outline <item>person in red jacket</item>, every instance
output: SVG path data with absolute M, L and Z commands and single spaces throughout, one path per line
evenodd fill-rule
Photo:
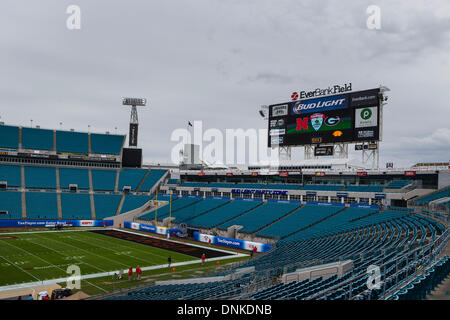
M 133 276 L 133 271 L 131 267 L 128 272 L 129 280 L 130 281 L 131 281 Z
M 142 272 L 141 267 L 140 269 L 139 264 L 136 268 L 137 279 L 138 281 L 141 280 L 141 276 Z
M 204 253 L 203 253 L 201 257 L 202 263 L 202 265 L 204 265 L 206 257 Z

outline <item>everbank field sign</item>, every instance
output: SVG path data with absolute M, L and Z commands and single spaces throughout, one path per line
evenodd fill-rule
M 296 97 L 298 99 L 302 99 L 318 97 L 323 96 L 336 94 L 349 92 L 352 91 L 352 83 L 347 83 L 343 85 L 336 85 L 330 86 L 326 88 L 317 88 L 313 90 L 309 91 L 301 91 L 296 95 L 292 94 L 291 97 L 292 98 Z

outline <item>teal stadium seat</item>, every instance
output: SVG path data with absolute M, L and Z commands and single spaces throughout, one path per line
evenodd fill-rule
M 90 194 L 66 193 L 61 193 L 62 219 L 79 219 L 84 220 L 84 219 L 88 220 L 92 219 L 91 207 L 90 202 Z
M 140 192 L 149 192 L 154 186 L 164 175 L 167 171 L 168 170 L 155 169 L 151 169 L 144 181 L 139 189 Z
M 32 128 L 22 127 L 22 148 L 26 149 L 49 150 L 54 150 L 54 131 L 52 130 Z
M 91 152 L 95 154 L 107 154 L 116 155 L 120 154 L 122 147 L 124 142 L 125 136 L 121 135 L 97 134 L 90 134 L 91 142 Z
M 227 204 L 198 217 L 192 219 L 187 222 L 191 226 L 207 228 L 211 228 L 217 225 L 219 225 L 239 215 L 256 207 L 261 204 L 261 202 L 253 201 L 237 200 L 233 200 Z
M 7 211 L 7 214 L 0 214 L 0 219 L 22 219 L 22 209 L 21 192 L 0 191 L 0 211 Z
M 225 230 L 229 227 L 233 225 L 242 225 L 243 227 L 239 232 L 245 232 L 252 233 L 278 219 L 299 207 L 299 205 L 295 204 L 280 203 L 268 202 L 247 213 L 228 222 L 219 226 L 219 229 Z
M 142 207 L 146 203 L 151 200 L 151 196 L 133 195 L 126 195 L 125 198 L 122 208 L 121 212 L 119 213 L 125 213 L 132 210 Z
M 125 186 L 130 186 L 132 191 L 135 191 L 140 183 L 144 177 L 147 171 L 146 169 L 124 169 L 120 172 L 119 181 L 119 188 L 118 186 L 119 191 L 123 190 L 124 185 Z
M 19 127 L 13 126 L 0 125 L 0 148 L 17 149 L 18 149 L 19 145 Z
M 89 154 L 89 146 L 88 137 L 89 137 L 87 133 L 76 132 L 66 131 L 56 131 L 56 150 L 60 152 L 65 152 L 83 154 Z
M 60 168 L 59 170 L 60 184 L 60 188 L 64 189 L 68 189 L 71 184 L 77 184 L 79 189 L 89 189 L 89 173 L 87 169 L 64 168 Z
M 116 179 L 118 172 L 117 170 L 96 170 L 92 169 L 91 171 L 92 177 L 93 189 L 96 191 L 113 191 L 115 187 Z
M 122 195 L 100 194 L 94 194 L 95 211 L 96 215 L 96 219 L 100 220 L 108 217 L 115 216 L 122 197 Z
M 8 186 L 15 187 L 20 187 L 21 185 L 21 168 L 20 166 L 10 165 L 0 165 L 0 181 L 6 181 Z
M 52 192 L 26 192 L 26 203 L 27 219 L 58 219 L 57 198 L 56 193 Z
M 56 189 L 56 168 L 52 167 L 35 167 L 25 166 L 24 171 L 25 169 L 25 184 L 27 188 L 53 189 Z

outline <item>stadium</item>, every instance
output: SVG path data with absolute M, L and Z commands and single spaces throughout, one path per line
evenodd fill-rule
M 333 157 L 334 150 L 348 148 L 348 144 L 359 144 L 368 152 L 378 152 L 377 148 L 364 148 L 370 144 L 377 146 L 381 137 L 382 117 L 362 127 L 377 133 L 369 140 L 360 137 L 356 119 L 349 128 L 329 124 L 330 130 L 340 130 L 342 135 L 333 136 L 328 129 L 307 131 L 308 122 L 312 127 L 316 118 L 307 114 L 323 112 L 326 126 L 331 113 L 334 120 L 356 116 L 371 107 L 373 114 L 382 114 L 387 89 L 378 88 L 303 100 L 296 100 L 263 108 L 262 113 L 269 126 L 268 142 L 272 144 L 275 125 L 278 152 L 290 154 L 290 147 L 304 147 L 306 159 L 314 148 L 312 159 L 300 161 L 293 159 L 280 160 L 277 166 L 265 164 L 236 168 L 210 166 L 201 159 L 196 145 L 186 144 L 179 165 L 142 165 L 142 149 L 137 148 L 138 128 L 136 105 L 145 106 L 145 99 L 123 98 L 123 105 L 132 106 L 128 146 L 125 135 L 93 133 L 19 126 L 2 123 L 0 127 L 0 212 L 2 272 L 0 278 L 0 294 L 6 299 L 28 298 L 39 299 L 42 292 L 54 299 L 70 297 L 99 300 L 413 300 L 439 295 L 441 282 L 448 289 L 450 266 L 449 251 L 450 163 L 417 164 L 406 170 L 353 167 L 343 156 Z M 292 137 L 280 132 L 294 120 L 307 119 Z M 299 101 L 308 109 L 297 115 Z M 78 269 L 78 286 L 74 283 L 73 268 Z M 320 158 L 320 148 L 325 148 L 327 159 Z M 323 143 L 310 144 L 318 139 Z
M 314 316 L 327 309 L 319 305 L 400 305 L 409 301 L 450 300 L 450 138 L 448 98 L 450 5 L 419 0 L 388 2 L 312 0 L 262 1 L 203 1 L 177 2 L 96 1 L 78 0 L 75 4 L 51 0 L 26 5 L 10 0 L 0 3 L 2 37 L 0 91 L 2 98 L 0 113 L 0 306 L 13 305 L 12 315 L 20 316 L 22 300 L 45 309 L 32 316 L 60 316 L 74 311 L 89 317 L 88 304 L 101 313 L 125 311 L 127 317 L 154 316 L 160 310 L 164 317 L 265 316 L 284 314 L 292 305 L 294 315 L 307 314 L 303 306 L 312 305 Z M 62 306 L 64 314 L 47 307 Z M 350 307 L 341 314 L 354 315 Z M 65 303 L 81 303 L 80 309 Z

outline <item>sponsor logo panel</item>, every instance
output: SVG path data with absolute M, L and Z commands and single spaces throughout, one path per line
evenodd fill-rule
M 373 90 L 368 90 L 351 94 L 349 96 L 349 102 L 350 106 L 355 107 L 369 105 L 377 105 L 379 104 L 379 100 L 378 96 L 379 92 L 379 89 L 371 89 Z
M 285 105 L 280 105 L 272 106 L 271 112 L 271 116 L 273 117 L 277 117 L 284 116 L 288 115 L 288 104 L 283 104 Z
M 299 101 L 291 103 L 290 114 L 295 115 L 314 112 L 320 112 L 332 110 L 344 109 L 348 107 L 348 102 L 347 95 L 336 95 L 338 96 L 333 96 Z
M 376 107 L 367 107 L 363 108 L 359 108 L 355 109 L 355 128 L 377 127 L 378 123 L 378 108 Z

